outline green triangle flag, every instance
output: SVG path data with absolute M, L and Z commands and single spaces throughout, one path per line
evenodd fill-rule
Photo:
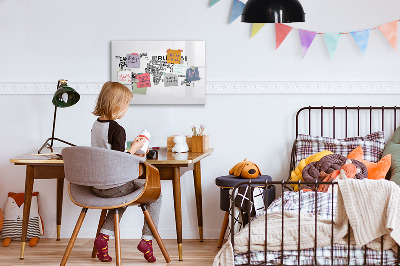
M 211 7 L 215 4 L 221 0 L 210 0 L 209 7 Z
M 252 31 L 251 38 L 253 38 L 266 23 L 252 23 Z
M 324 39 L 329 53 L 331 58 L 333 57 L 334 53 L 335 52 L 338 45 L 341 34 L 339 33 L 326 33 L 324 34 L 323 35 Z

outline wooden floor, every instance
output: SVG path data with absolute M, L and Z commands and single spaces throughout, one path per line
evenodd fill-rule
M 178 261 L 178 252 L 176 240 L 163 240 L 172 261 L 169 265 L 166 263 L 156 242 L 154 240 L 153 247 L 157 260 L 155 264 L 150 264 L 143 258 L 143 254 L 136 249 L 136 247 L 140 240 L 121 240 L 122 254 L 122 265 L 167 265 L 171 266 L 176 265 L 212 265 L 213 259 L 219 250 L 216 248 L 217 244 L 217 240 L 204 240 L 204 242 L 199 242 L 199 240 L 183 240 L 183 261 Z M 0 265 L 59 265 L 68 243 L 69 239 L 63 239 L 59 242 L 54 239 L 40 239 L 36 247 L 29 247 L 27 244 L 24 261 L 19 259 L 20 249 L 20 242 L 12 241 L 9 247 L 4 247 L 0 246 Z M 91 258 L 93 240 L 89 239 L 77 239 L 68 261 L 67 265 L 115 265 L 114 259 L 114 244 L 112 238 L 110 242 L 109 253 L 113 258 L 113 262 L 109 263 L 100 262 L 99 260 Z

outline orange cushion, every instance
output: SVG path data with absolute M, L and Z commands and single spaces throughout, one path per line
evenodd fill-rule
M 382 158 L 379 162 L 375 163 L 367 161 L 363 159 L 363 151 L 361 146 L 356 147 L 352 152 L 351 151 L 347 158 L 351 159 L 355 159 L 365 164 L 367 168 L 368 172 L 368 179 L 372 179 L 376 180 L 385 178 L 387 173 L 388 172 L 391 165 L 391 154 L 388 154 Z

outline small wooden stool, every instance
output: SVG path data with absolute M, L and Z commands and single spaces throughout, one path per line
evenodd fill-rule
M 220 248 L 224 239 L 229 220 L 230 210 L 230 200 L 229 196 L 230 194 L 230 190 L 234 188 L 239 183 L 248 181 L 251 179 L 246 179 L 238 177 L 231 175 L 221 176 L 216 178 L 215 181 L 216 185 L 220 187 L 220 209 L 225 212 L 225 214 L 217 247 Z M 268 197 L 267 206 L 272 203 L 275 199 L 275 187 L 271 186 L 268 190 Z M 267 175 L 262 175 L 257 178 L 250 180 L 255 181 L 261 181 L 265 182 L 266 180 L 273 181 L 271 177 Z

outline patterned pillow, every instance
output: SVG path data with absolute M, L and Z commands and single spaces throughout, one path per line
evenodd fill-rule
M 296 140 L 295 153 L 295 160 L 296 166 L 303 159 L 320 151 L 327 150 L 337 154 L 340 154 L 347 157 L 350 152 L 358 146 L 361 146 L 364 152 L 364 159 L 371 162 L 377 162 L 380 160 L 384 147 L 384 135 L 383 131 L 378 131 L 362 137 L 354 137 L 342 139 L 335 139 L 327 137 L 322 137 L 299 134 Z

